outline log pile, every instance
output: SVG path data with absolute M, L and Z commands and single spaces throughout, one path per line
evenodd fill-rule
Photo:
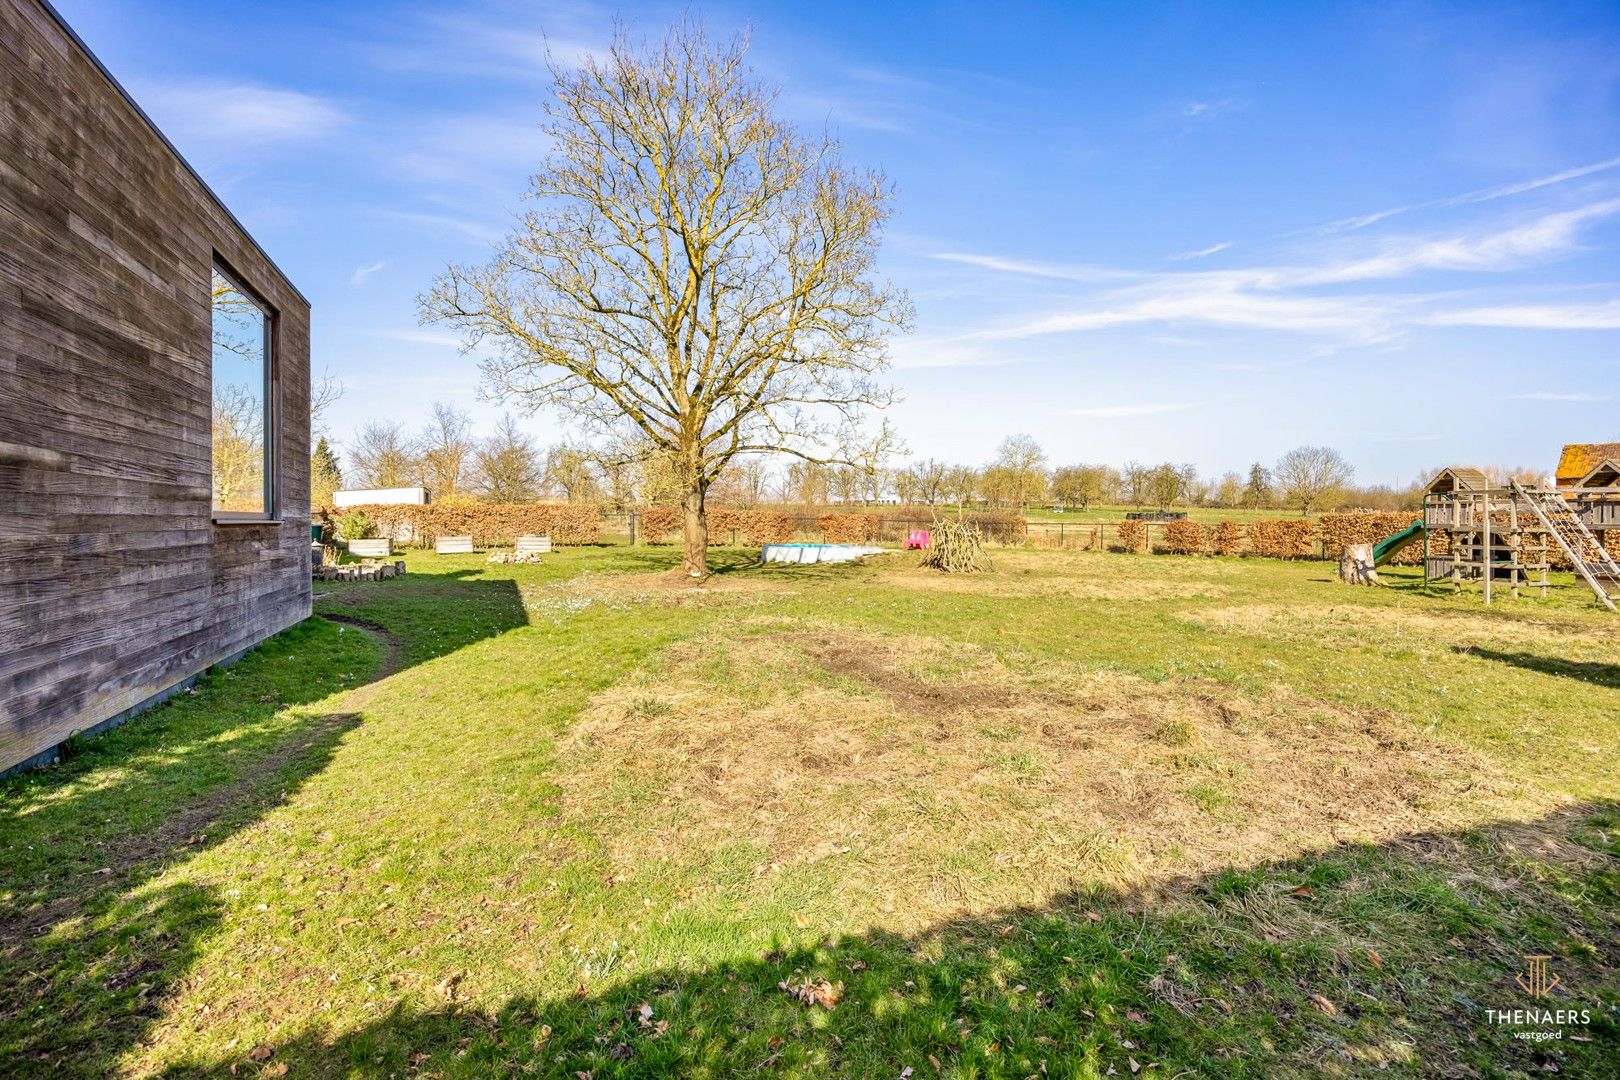
M 540 564 L 543 560 L 540 552 L 521 552 L 495 552 L 488 557 L 487 562 L 493 564 Z
M 357 563 L 315 566 L 312 570 L 312 579 L 323 581 L 377 581 L 402 576 L 406 573 L 405 561 L 391 561 L 367 559 Z

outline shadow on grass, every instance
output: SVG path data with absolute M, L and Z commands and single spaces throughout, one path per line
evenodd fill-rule
M 1528 825 L 1513 823 L 1461 834 L 1414 835 L 1175 882 L 1147 891 L 1097 889 L 1069 892 L 1042 906 L 968 915 L 908 936 L 877 930 L 767 951 L 717 965 L 657 969 L 553 999 L 515 997 L 493 1007 L 415 998 L 355 1031 L 309 1030 L 276 1046 L 269 1061 L 294 1076 L 749 1076 L 753 1075 L 915 1077 L 1188 1076 L 1516 1075 L 1545 1072 L 1612 1077 L 1620 1060 L 1620 914 L 1617 910 L 1617 804 L 1587 802 Z M 1522 1042 L 1484 1011 L 1532 1006 L 1589 1010 L 1590 1023 L 1554 1025 L 1567 1033 L 1559 1042 Z M 1545 956 L 1562 981 L 1548 998 L 1533 1000 L 1514 985 L 1528 955 Z M 169 1075 L 215 1075 L 246 1062 L 235 1057 L 186 1061 Z
M 119 727 L 77 745 L 60 765 L 0 781 L 0 1047 L 0 1075 L 106 1075 L 121 1054 L 143 1040 L 167 995 L 221 923 L 222 902 L 210 885 L 161 881 L 170 871 L 237 833 L 287 801 L 329 764 L 345 733 L 364 722 L 369 681 L 526 622 L 521 597 L 512 581 L 449 581 L 421 596 L 375 593 L 344 611 L 349 627 L 316 617 L 266 641 L 235 665 L 206 673 L 192 688 Z M 421 622 L 432 623 L 431 650 L 414 648 Z M 374 589 L 391 583 L 356 583 L 349 589 Z M 334 710 L 320 707 L 337 693 Z
M 1572 679 L 1607 688 L 1620 689 L 1620 664 L 1594 661 L 1577 661 L 1523 652 L 1505 652 L 1478 646 L 1455 646 L 1453 651 L 1459 654 L 1473 656 L 1544 674 Z

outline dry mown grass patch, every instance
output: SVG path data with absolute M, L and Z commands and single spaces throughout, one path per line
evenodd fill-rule
M 1352 841 L 1377 841 L 1539 815 L 1555 801 L 1519 787 L 1474 753 L 1427 738 L 1396 716 L 1347 710 L 1280 690 L 1262 700 L 1209 682 L 1151 682 L 1120 674 L 1047 669 L 1035 678 L 1014 673 L 988 652 L 925 638 L 857 634 L 800 626 L 774 636 L 710 637 L 672 649 L 661 666 L 600 694 L 563 752 L 564 803 L 568 817 L 594 831 L 625 875 L 665 860 L 696 866 L 724 850 L 753 852 L 760 883 L 781 872 L 824 874 L 832 901 L 851 923 L 911 928 L 964 909 L 1041 902 L 1068 890 L 1101 884 L 1153 888 L 1230 865 L 1248 865 Z
M 945 575 L 915 566 L 914 560 L 884 562 L 882 582 L 906 588 L 981 595 L 989 597 L 1046 597 L 1134 602 L 1225 597 L 1232 591 L 1227 582 L 1241 572 L 1238 567 L 1209 560 L 1172 559 L 1136 560 L 1093 554 L 994 549 L 994 572 L 986 575 Z
M 1353 604 L 1332 607 L 1250 604 L 1233 607 L 1211 608 L 1181 613 L 1177 617 L 1208 629 L 1269 637 L 1305 635 L 1318 640 L 1356 641 L 1381 645 L 1431 643 L 1438 647 L 1506 645 L 1545 648 L 1551 644 L 1571 644 L 1587 638 L 1593 643 L 1620 643 L 1620 631 L 1611 626 L 1577 624 L 1450 611 L 1420 610 L 1414 607 L 1376 607 Z

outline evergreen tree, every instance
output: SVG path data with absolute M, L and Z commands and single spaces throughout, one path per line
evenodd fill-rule
M 1252 508 L 1261 508 L 1269 505 L 1272 497 L 1272 482 L 1270 470 L 1256 461 L 1250 468 L 1248 483 L 1244 493 L 1244 504 Z
M 320 436 L 311 455 L 310 488 L 312 510 L 318 512 L 331 506 L 333 493 L 343 487 L 343 481 L 339 461 L 325 436 Z

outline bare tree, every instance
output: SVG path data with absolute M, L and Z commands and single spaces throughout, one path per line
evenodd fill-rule
M 849 463 L 838 463 L 829 467 L 827 474 L 828 492 L 831 498 L 841 504 L 852 504 L 860 499 L 863 489 L 863 476 L 861 470 L 857 465 Z
M 465 496 L 476 443 L 473 437 L 471 420 L 463 413 L 444 403 L 434 403 L 431 417 L 417 443 L 423 480 L 435 500 L 446 501 Z
M 1221 476 L 1216 486 L 1213 497 L 1216 505 L 1225 508 L 1235 508 L 1243 502 L 1244 496 L 1244 483 L 1242 478 L 1236 471 L 1228 471 Z
M 987 473 L 995 473 L 1001 501 L 1020 509 L 1044 496 L 1048 484 L 1045 468 L 1046 454 L 1033 437 L 1026 434 L 1008 436 L 999 446 L 995 462 Z
M 352 479 L 359 488 L 389 488 L 414 486 L 420 479 L 420 463 L 416 447 L 398 422 L 371 421 L 360 429 L 349 452 Z
M 782 501 L 807 507 L 825 505 L 829 500 L 829 467 L 813 462 L 797 460 L 788 462 L 783 471 L 783 479 L 779 492 Z
M 523 432 L 512 414 L 504 414 L 494 434 L 480 444 L 474 455 L 474 486 L 480 498 L 487 502 L 504 503 L 530 502 L 537 498 L 541 475 L 540 457 L 533 440 Z
M 709 495 L 724 505 L 729 505 L 741 508 L 752 508 L 765 501 L 770 482 L 770 469 L 767 460 L 759 455 L 748 455 L 734 458 L 712 483 Z
M 910 476 L 910 489 L 916 499 L 929 505 L 936 505 L 944 497 L 948 467 L 945 463 L 931 458 L 915 462 L 907 470 Z
M 1147 502 L 1163 511 L 1182 498 L 1183 480 L 1181 473 L 1173 464 L 1163 463 L 1148 470 L 1144 488 L 1144 494 Z
M 263 411 L 258 397 L 249 389 L 234 383 L 218 383 L 213 387 L 212 419 L 212 459 L 213 503 L 214 509 L 228 511 L 259 511 L 264 507 L 264 469 L 265 465 Z
M 1143 506 L 1147 499 L 1147 484 L 1152 469 L 1133 460 L 1125 464 L 1121 470 L 1121 493 L 1128 504 L 1135 506 Z
M 981 477 L 979 471 L 970 466 L 962 465 L 954 465 L 947 469 L 942 489 L 948 500 L 958 506 L 964 506 L 974 501 L 979 496 Z
M 552 447 L 547 451 L 544 464 L 544 483 L 554 493 L 560 494 L 568 503 L 583 503 L 595 501 L 601 497 L 601 485 L 597 467 L 590 452 L 562 443 Z
M 482 366 L 488 385 L 533 407 L 555 404 L 598 429 L 629 425 L 674 465 L 682 487 L 686 573 L 706 574 L 707 487 L 735 454 L 780 452 L 823 463 L 847 458 L 829 440 L 841 422 L 893 400 L 872 378 L 887 365 L 886 335 L 910 321 L 909 301 L 874 278 L 874 264 L 891 194 L 883 176 L 844 164 L 839 144 L 826 135 L 808 139 L 773 114 L 775 91 L 761 83 L 745 63 L 746 43 L 712 44 L 698 28 L 682 24 L 651 49 L 637 50 L 621 36 L 604 59 L 589 58 L 575 71 L 553 64 L 556 93 L 546 129 L 555 149 L 531 185 L 540 204 L 484 267 L 451 266 L 420 301 L 422 318 L 459 325 L 468 348 L 489 341 L 498 352 Z
M 1281 501 L 1287 505 L 1299 507 L 1302 516 L 1338 497 L 1353 475 L 1354 470 L 1338 452 L 1330 448 L 1303 446 L 1290 451 L 1277 461 L 1275 476 Z
M 1054 471 L 1051 482 L 1052 494 L 1057 501 L 1066 506 L 1076 506 L 1083 509 L 1104 499 L 1109 491 L 1111 470 L 1107 466 L 1095 465 L 1064 466 Z
M 310 401 L 310 419 L 311 429 L 318 434 L 326 434 L 326 413 L 346 392 L 346 386 L 327 369 L 319 378 L 311 378 Z

